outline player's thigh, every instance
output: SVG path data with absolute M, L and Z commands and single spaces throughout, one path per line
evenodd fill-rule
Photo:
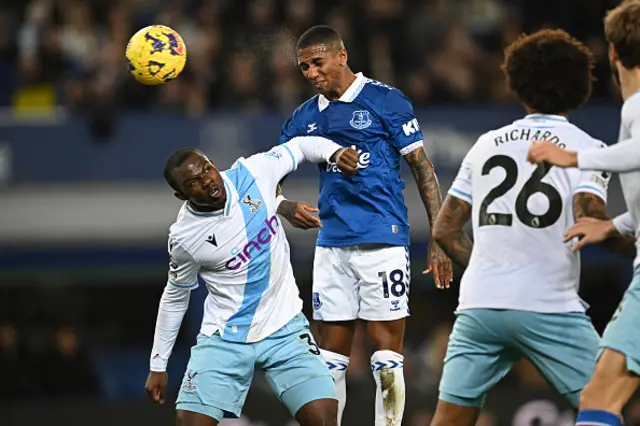
M 298 314 L 285 326 L 269 337 L 259 342 L 257 348 L 258 366 L 263 369 L 272 388 L 293 416 L 304 406 L 313 401 L 327 399 L 338 400 L 334 382 L 315 342 L 306 319 L 303 314 Z
M 451 425 L 462 426 L 474 426 L 476 423 L 482 408 L 478 406 L 470 406 L 458 405 L 439 400 L 430 426 L 447 426 Z
M 359 280 L 359 294 L 360 308 L 358 318 L 369 321 L 387 321 L 400 319 L 409 316 L 408 296 L 410 283 L 410 268 L 408 247 L 381 245 L 365 245 L 360 247 L 359 252 L 351 258 L 351 267 Z
M 356 319 L 358 311 L 358 296 L 356 288 L 357 280 L 349 269 L 348 264 L 353 248 L 347 247 L 316 247 L 314 258 L 312 292 L 313 319 L 324 321 L 347 321 Z
M 209 337 L 202 334 L 198 336 L 196 345 L 191 349 L 191 354 L 179 392 L 175 409 L 199 413 L 220 421 L 222 412 L 231 413 L 236 416 L 240 415 L 252 380 L 255 361 L 255 353 L 252 344 L 244 344 L 224 341 L 217 333 Z
M 450 336 L 444 361 L 444 366 L 439 388 L 439 399 L 447 403 L 464 407 L 481 407 L 484 401 L 485 394 L 507 374 L 520 356 L 509 345 L 508 336 L 504 334 L 505 320 L 501 311 L 485 309 L 474 309 L 459 312 Z
M 607 348 L 620 353 L 626 357 L 626 366 L 629 372 L 635 375 L 640 375 L 640 267 L 637 268 L 632 281 L 617 309 L 604 331 L 601 342 L 601 349 Z
M 519 311 L 509 311 L 515 331 L 515 337 L 514 342 L 526 358 L 534 365 L 547 381 L 575 407 L 579 406 L 579 393 L 588 382 L 594 370 L 600 339 L 588 316 L 583 313 L 542 313 Z
M 197 412 L 178 410 L 176 414 L 176 422 L 177 426 L 216 426 L 219 424 L 219 420 L 217 420 L 211 416 L 202 414 Z M 222 418 L 224 414 L 221 410 L 218 417 Z
M 318 399 L 307 403 L 298 410 L 295 417 L 300 426 L 333 426 L 337 425 L 338 407 L 338 401 L 334 399 Z

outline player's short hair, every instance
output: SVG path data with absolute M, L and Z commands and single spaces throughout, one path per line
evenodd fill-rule
M 312 46 L 320 44 L 342 48 L 344 47 L 341 36 L 339 34 L 334 28 L 324 25 L 317 25 L 306 30 L 299 38 L 296 44 L 296 50 L 303 49 Z
M 526 106 L 539 113 L 554 114 L 563 113 L 580 106 L 588 100 L 592 92 L 593 72 L 595 61 L 593 54 L 586 46 L 563 30 L 555 29 L 544 29 L 529 35 L 523 34 L 506 48 L 504 61 L 501 68 L 505 74 L 509 87 Z
M 604 20 L 605 34 L 607 41 L 613 45 L 622 65 L 628 69 L 640 66 L 640 1 L 636 0 L 627 0 L 608 12 Z
M 204 154 L 199 150 L 195 148 L 182 148 L 175 151 L 169 156 L 165 162 L 164 171 L 164 177 L 168 184 L 177 192 L 181 192 L 180 185 L 175 176 L 175 170 L 181 166 L 189 157 L 195 154 L 204 156 Z

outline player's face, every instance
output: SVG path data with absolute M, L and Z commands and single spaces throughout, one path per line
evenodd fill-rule
M 187 159 L 176 171 L 176 176 L 180 185 L 182 198 L 186 199 L 199 206 L 217 209 L 223 209 L 227 195 L 221 175 L 208 158 L 198 154 L 194 154 Z
M 298 65 L 305 78 L 310 81 L 316 90 L 328 97 L 339 88 L 341 76 L 347 60 L 346 50 L 343 48 L 333 48 L 324 44 L 319 44 L 298 50 Z

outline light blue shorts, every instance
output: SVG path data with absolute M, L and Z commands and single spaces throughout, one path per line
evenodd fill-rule
M 594 369 L 598 353 L 599 337 L 587 315 L 583 313 L 554 313 L 550 314 L 511 310 L 471 309 L 459 312 L 451 334 L 444 363 L 444 369 L 440 385 L 440 399 L 456 405 L 481 407 L 484 402 L 485 394 L 504 377 L 518 360 L 525 357 L 537 368 L 547 381 L 575 407 L 579 407 L 579 393 L 588 382 Z
M 621 353 L 626 356 L 627 369 L 636 375 L 640 375 L 640 267 L 635 270 L 633 278 L 618 308 L 604 331 L 601 344 L 601 349 L 607 348 Z
M 239 417 L 241 413 L 256 368 L 265 371 L 266 377 L 274 391 L 294 417 L 300 408 L 309 402 L 320 399 L 337 399 L 334 382 L 321 356 L 310 331 L 307 319 L 300 313 L 286 325 L 268 338 L 254 343 L 239 343 L 226 341 L 217 333 L 209 337 L 202 334 L 198 334 L 197 343 L 192 349 L 191 354 L 177 400 L 175 409 L 201 413 L 219 421 L 224 417 Z

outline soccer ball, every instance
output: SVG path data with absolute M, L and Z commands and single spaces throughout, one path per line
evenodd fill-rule
M 128 43 L 125 54 L 127 59 L 129 72 L 140 83 L 151 86 L 163 84 L 178 77 L 184 68 L 186 61 L 187 54 L 185 45 L 180 35 L 170 27 L 159 25 L 153 25 L 140 30 L 131 37 Z

